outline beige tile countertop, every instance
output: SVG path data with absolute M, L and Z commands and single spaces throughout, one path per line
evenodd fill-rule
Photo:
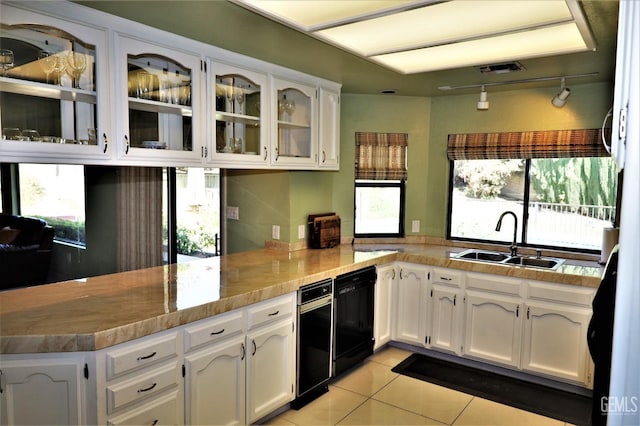
M 598 287 L 602 268 L 594 262 L 566 262 L 556 272 L 451 259 L 451 255 L 462 250 L 454 247 L 419 245 L 342 245 L 333 249 L 286 251 L 265 249 L 183 263 L 0 292 L 0 353 L 8 354 L 48 352 L 88 351 L 97 350 L 195 321 L 297 290 L 300 286 L 374 264 L 384 264 L 395 260 L 576 285 Z

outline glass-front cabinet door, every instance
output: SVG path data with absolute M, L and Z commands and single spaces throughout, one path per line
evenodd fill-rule
M 275 125 L 273 126 L 274 132 L 272 139 L 274 145 L 271 164 L 280 166 L 293 167 L 298 166 L 305 167 L 317 164 L 317 115 L 316 111 L 317 99 L 315 87 L 274 78 L 273 83 L 273 91 L 272 108 Z
M 266 117 L 268 112 L 266 97 L 268 93 L 267 88 L 268 80 L 266 74 L 257 73 L 220 63 L 210 62 L 210 72 L 212 80 L 211 109 L 215 118 L 210 121 L 215 124 L 215 128 L 211 133 L 211 159 L 217 162 L 224 162 L 224 166 L 233 167 L 260 165 L 268 164 L 268 158 Z
M 111 127 L 108 111 L 109 98 L 106 51 L 106 33 L 96 29 L 2 4 L 0 36 L 0 118 L 2 133 L 0 144 L 0 161 L 82 163 L 92 159 L 98 160 L 109 158 L 111 148 L 108 134 Z
M 121 99 L 116 118 L 118 131 L 118 157 L 141 164 L 149 163 L 186 164 L 201 163 L 204 152 L 203 136 L 200 123 L 202 119 L 201 96 L 200 86 L 202 77 L 200 56 L 179 51 L 124 36 L 117 36 L 117 99 Z

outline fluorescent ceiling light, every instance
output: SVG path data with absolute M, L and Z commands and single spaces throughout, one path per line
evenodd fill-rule
M 447 1 L 431 0 L 409 1 L 405 0 L 379 1 L 351 0 L 232 0 L 239 4 L 336 46 L 364 57 L 396 71 L 405 74 L 480 65 L 502 61 L 563 54 L 594 49 L 594 42 L 577 0 L 521 0 L 515 1 L 493 0 L 461 0 Z
M 500 36 L 426 48 L 369 57 L 370 59 L 401 73 L 406 74 L 480 65 L 508 60 L 515 58 L 521 59 L 570 53 L 585 50 L 585 46 L 579 32 L 574 24 L 564 24 L 559 26 L 544 28 L 532 31 L 514 33 Z

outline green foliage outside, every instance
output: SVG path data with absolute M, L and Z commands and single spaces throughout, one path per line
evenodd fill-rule
M 614 206 L 616 198 L 617 178 L 617 170 L 613 161 L 609 158 L 563 158 L 559 159 L 532 160 L 532 184 L 537 196 L 538 201 L 552 203 L 557 203 L 577 205 Z
M 488 199 L 498 197 L 507 180 L 514 173 L 523 170 L 524 164 L 523 160 L 514 161 L 512 160 L 460 160 L 455 162 L 454 179 L 455 186 L 463 186 L 465 195 L 473 198 Z
M 617 187 L 617 170 L 614 162 L 610 158 L 596 157 L 594 158 L 577 158 L 535 159 L 531 160 L 531 184 L 537 200 L 541 202 L 577 205 L 615 206 Z M 466 196 L 481 199 L 490 199 L 498 196 L 510 178 L 524 170 L 524 160 L 459 160 L 454 162 L 454 185 L 463 190 Z
M 80 222 L 53 217 L 39 216 L 34 216 L 47 222 L 48 225 L 54 227 L 54 237 L 55 239 L 83 245 L 86 243 L 85 232 L 85 226 L 84 222 Z
M 199 230 L 190 229 L 185 227 L 177 227 L 177 250 L 178 254 L 189 255 L 200 254 L 204 254 L 206 248 L 213 247 L 215 244 L 215 236 L 205 232 L 201 227 Z

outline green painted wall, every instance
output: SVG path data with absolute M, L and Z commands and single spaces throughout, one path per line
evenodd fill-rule
M 228 205 L 240 207 L 240 221 L 228 221 L 228 235 L 229 253 L 261 248 L 266 240 L 271 239 L 271 226 L 277 223 L 281 228 L 281 241 L 298 242 L 298 225 L 306 224 L 307 214 L 334 210 L 342 219 L 342 236 L 353 236 L 353 196 L 355 132 L 361 131 L 384 132 L 404 132 L 409 134 L 407 195 L 406 200 L 406 234 L 445 237 L 446 229 L 449 165 L 446 155 L 447 136 L 451 133 L 599 128 L 612 102 L 612 84 L 591 84 L 587 85 L 571 85 L 572 93 L 566 106 L 560 110 L 549 103 L 558 88 L 539 88 L 515 91 L 489 92 L 490 110 L 476 111 L 477 94 L 453 95 L 429 98 L 380 95 L 343 94 L 341 101 L 341 125 L 340 172 L 305 172 L 228 171 Z M 420 220 L 421 227 L 418 233 L 411 233 L 411 220 Z

